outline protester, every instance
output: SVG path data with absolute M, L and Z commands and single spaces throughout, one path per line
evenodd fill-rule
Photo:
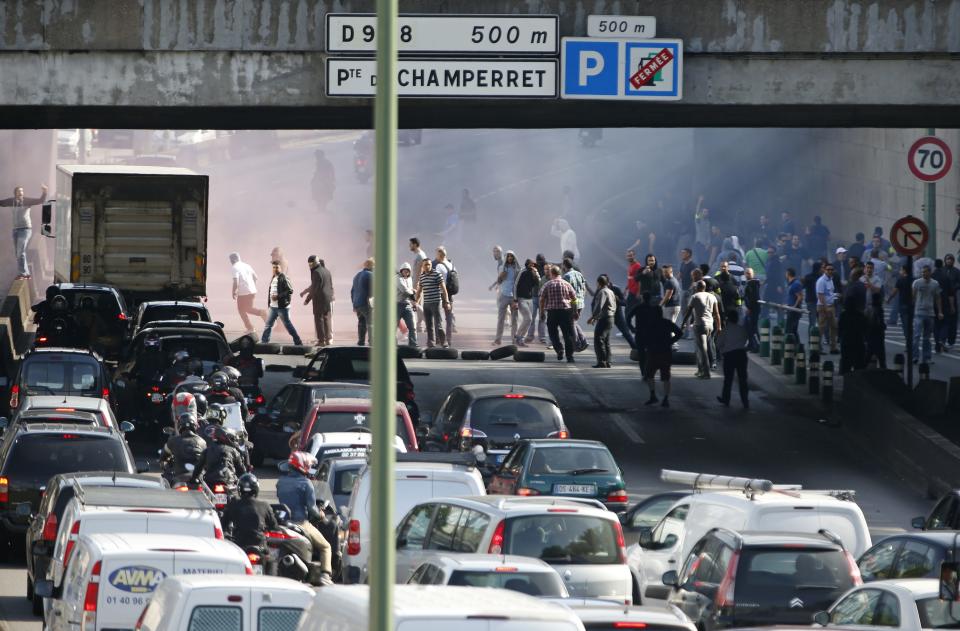
M 866 366 L 875 365 L 882 369 L 886 369 L 885 332 L 887 326 L 884 318 L 883 307 L 883 298 L 881 294 L 876 293 L 871 296 L 871 306 L 867 320 L 866 342 L 867 350 Z
M 549 268 L 550 279 L 542 286 L 540 294 L 540 318 L 546 320 L 549 337 L 551 344 L 557 355 L 557 360 L 563 360 L 565 355 L 568 363 L 574 363 L 574 335 L 572 313 L 573 305 L 576 299 L 576 294 L 572 286 L 561 277 L 560 267 L 554 265 Z
M 492 345 L 499 347 L 502 343 L 502 338 L 505 321 L 509 310 L 511 325 L 511 339 L 513 343 L 517 340 L 518 324 L 518 308 L 515 291 L 517 279 L 520 273 L 519 264 L 513 251 L 507 251 L 500 269 L 495 286 L 499 287 L 497 307 L 497 320 L 496 335 Z
M 244 327 L 245 334 L 253 334 L 253 326 L 247 315 L 252 314 L 262 318 L 266 324 L 268 314 L 266 310 L 254 308 L 254 302 L 257 294 L 256 282 L 258 278 L 252 267 L 241 260 L 238 253 L 234 252 L 229 255 L 229 259 L 232 265 L 233 284 L 232 295 L 237 304 L 237 309 Z
M 954 283 L 953 275 L 949 274 L 943 260 L 937 258 L 932 277 L 940 286 L 940 300 L 944 317 L 935 324 L 935 353 L 942 353 L 947 345 L 947 332 L 950 314 L 955 314 L 956 308 L 955 304 L 957 287 Z
M 459 292 L 459 275 L 452 261 L 449 259 L 446 247 L 442 245 L 436 248 L 436 258 L 433 263 L 433 268 L 441 275 L 447 295 L 447 308 L 445 308 L 445 315 L 446 327 L 445 332 L 447 345 L 452 344 L 453 334 L 457 332 L 455 315 L 453 305 L 454 301 L 452 297 Z
M 651 395 L 644 405 L 652 405 L 658 402 L 655 387 L 655 378 L 659 371 L 663 389 L 663 395 L 661 406 L 665 408 L 670 407 L 669 398 L 671 387 L 672 346 L 682 337 L 682 331 L 673 321 L 659 313 L 661 307 L 654 307 L 654 318 L 642 338 L 646 347 L 646 366 L 644 375 Z
M 323 260 L 311 254 L 308 258 L 308 265 L 310 269 L 311 285 L 300 293 L 300 298 L 305 296 L 304 305 L 311 304 L 314 318 L 317 345 L 322 347 L 330 343 L 332 336 L 330 321 L 331 304 L 333 300 L 332 278 L 329 272 L 325 267 Z
M 909 340 L 912 335 L 908 322 L 910 313 L 912 312 L 912 292 L 913 280 L 907 267 L 903 265 L 900 269 L 898 277 L 894 288 L 886 301 L 888 304 L 895 299 L 897 299 L 900 322 L 904 338 Z
M 261 336 L 261 343 L 269 343 L 271 336 L 272 328 L 279 316 L 285 328 L 293 339 L 295 345 L 301 345 L 302 341 L 289 317 L 289 307 L 293 293 L 293 288 L 286 275 L 282 273 L 282 261 L 272 261 L 273 276 L 269 288 L 269 314 L 266 320 L 264 330 Z
M 411 304 L 416 295 L 413 288 L 411 267 L 409 263 L 404 262 L 401 266 L 397 274 L 396 287 L 396 295 L 398 323 L 403 322 L 407 330 L 408 345 L 415 348 L 417 344 L 416 329 L 414 323 L 413 311 Z
M 673 266 L 669 264 L 665 264 L 662 268 L 662 294 L 660 305 L 663 309 L 663 314 L 665 318 L 675 323 L 677 322 L 680 312 L 680 297 L 681 293 L 680 284 L 673 275 Z
M 422 269 L 414 298 L 414 302 L 421 302 L 425 320 L 428 343 L 428 348 L 432 348 L 438 343 L 446 349 L 449 345 L 449 340 L 445 333 L 443 311 L 449 312 L 451 307 L 449 297 L 442 273 L 439 269 L 435 269 L 431 260 L 427 259 L 422 262 Z
M 419 277 L 423 268 L 423 262 L 427 257 L 426 253 L 422 250 L 419 237 L 410 237 L 408 247 L 410 252 L 414 253 L 414 260 L 411 267 L 412 273 L 412 284 L 414 288 L 419 287 Z M 418 332 L 424 332 L 423 313 L 419 303 L 413 301 L 412 306 L 415 312 Z
M 614 294 L 617 300 L 617 304 L 614 319 L 614 323 L 620 334 L 632 349 L 636 347 L 635 340 L 625 318 L 626 302 L 623 291 L 617 286 L 612 281 L 605 273 L 604 276 L 607 280 L 607 285 Z
M 866 367 L 866 334 L 867 320 L 859 304 L 860 298 L 858 294 L 847 295 L 845 303 L 838 320 L 838 329 L 840 341 L 840 353 L 839 374 L 846 374 Z M 859 284 L 862 288 L 862 283 L 856 282 L 851 276 L 851 286 Z M 858 270 L 854 275 L 859 274 Z
M 373 324 L 372 320 L 373 298 L 372 275 L 374 267 L 374 258 L 369 258 L 364 261 L 362 268 L 353 278 L 351 292 L 351 297 L 353 310 L 357 317 L 358 345 L 363 346 L 367 343 L 368 333 L 372 345 Z
M 568 257 L 563 260 L 562 268 L 563 270 L 563 279 L 567 281 L 573 288 L 575 293 L 575 299 L 572 305 L 572 315 L 575 338 L 575 345 L 576 351 L 584 350 L 587 346 L 586 338 L 578 322 L 582 311 L 585 305 L 585 300 L 587 289 L 586 281 L 582 274 L 574 268 L 574 264 L 572 259 Z
M 540 343 L 546 344 L 546 326 L 544 320 L 539 317 L 540 302 L 539 298 L 544 284 L 550 280 L 549 276 L 548 267 L 545 257 L 542 253 L 537 253 L 535 260 L 535 269 L 539 279 L 531 301 L 531 323 L 526 333 L 525 343 L 531 343 L 536 337 Z
M 788 268 L 785 273 L 787 284 L 787 299 L 786 304 L 797 309 L 802 309 L 805 295 L 804 286 L 796 277 L 796 271 L 792 268 Z M 799 340 L 798 328 L 801 315 L 800 311 L 786 311 L 786 317 L 785 334 L 792 334 Z M 816 303 L 812 302 L 812 309 L 808 308 L 811 323 L 816 321 L 815 316 Z M 815 297 L 815 287 L 813 294 Z
M 722 330 L 722 325 L 720 321 L 719 304 L 716 295 L 706 290 L 706 285 L 703 280 L 699 280 L 694 286 L 695 291 L 683 319 L 684 325 L 690 320 L 693 324 L 696 343 L 697 370 L 696 377 L 704 379 L 710 379 L 711 361 L 709 354 L 708 340 L 713 334 L 714 330 Z
M 530 259 L 525 259 L 523 270 L 518 275 L 514 290 L 514 308 L 519 314 L 519 326 L 514 337 L 514 343 L 520 346 L 527 346 L 526 336 L 527 332 L 532 330 L 533 320 L 536 312 L 532 310 L 532 305 L 538 293 L 540 278 L 535 262 Z
M 764 284 L 763 293 L 764 301 L 768 303 L 777 304 L 783 304 L 784 286 L 780 279 L 784 277 L 783 267 L 776 253 L 776 249 L 773 245 L 769 245 L 767 249 L 768 256 L 766 263 L 767 282 Z M 779 310 L 772 310 L 769 306 L 765 306 L 762 311 L 761 318 L 769 318 L 771 321 L 771 326 L 777 324 L 779 317 Z
M 736 374 L 741 402 L 745 410 L 749 408 L 747 370 L 747 347 L 749 340 L 747 331 L 739 322 L 739 313 L 735 310 L 731 310 L 726 313 L 725 324 L 718 335 L 717 344 L 718 352 L 723 356 L 723 369 L 724 377 L 721 395 L 717 397 L 718 401 L 725 406 L 729 406 L 733 379 Z
M 960 270 L 956 266 L 956 257 L 952 254 L 946 254 L 944 258 L 944 273 L 952 288 L 948 296 L 949 301 L 943 302 L 944 310 L 944 325 L 945 329 L 944 338 L 944 349 L 950 351 L 956 343 L 958 320 L 958 309 L 960 309 Z
M 608 285 L 608 278 L 602 274 L 597 280 L 598 289 L 593 298 L 591 315 L 587 324 L 594 324 L 594 344 L 597 361 L 593 368 L 609 368 L 611 355 L 609 337 L 614 321 L 617 305 L 616 297 Z
M 743 292 L 743 303 L 746 309 L 745 318 L 745 327 L 747 330 L 749 342 L 748 349 L 751 352 L 758 352 L 760 342 L 758 329 L 760 310 L 760 305 L 761 281 L 755 277 L 753 268 L 747 267 L 744 275 L 746 280 Z
M 825 268 L 823 274 L 818 279 L 815 286 L 817 297 L 817 307 L 818 325 L 821 337 L 821 341 L 829 344 L 831 354 L 836 354 L 838 341 L 837 337 L 836 298 L 835 290 L 832 278 L 834 271 L 832 264 L 828 264 Z
M 941 301 L 941 293 L 939 285 L 932 277 L 932 268 L 928 265 L 923 267 L 920 278 L 914 281 L 912 287 L 912 294 L 914 309 L 914 364 L 918 361 L 916 354 L 921 348 L 922 341 L 922 354 L 921 358 L 924 363 L 931 363 L 931 339 L 936 321 L 943 319 L 943 313 Z
M 565 218 L 559 218 L 554 220 L 551 230 L 551 235 L 560 239 L 561 254 L 563 258 L 567 258 L 566 253 L 569 252 L 573 254 L 572 258 L 576 261 L 580 261 L 580 253 L 577 244 L 577 239 L 576 235 Z

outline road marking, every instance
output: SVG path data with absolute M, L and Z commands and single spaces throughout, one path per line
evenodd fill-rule
M 615 423 L 622 432 L 635 444 L 646 444 L 642 437 L 636 432 L 628 421 L 623 417 L 627 414 L 618 413 L 611 415 Z

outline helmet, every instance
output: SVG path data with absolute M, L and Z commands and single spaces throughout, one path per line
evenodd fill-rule
M 211 374 L 208 380 L 211 388 L 215 390 L 224 390 L 227 388 L 229 379 L 225 373 L 221 371 L 218 371 Z
M 251 335 L 245 335 L 238 339 L 238 344 L 241 350 L 247 350 L 252 351 L 256 345 L 256 341 Z
M 61 294 L 56 294 L 51 302 L 51 309 L 56 312 L 62 312 L 67 310 L 68 306 L 67 299 Z
M 180 363 L 185 361 L 190 358 L 188 351 L 182 349 L 175 352 L 173 356 L 174 362 Z
M 238 491 L 241 497 L 257 497 L 260 489 L 259 481 L 255 475 L 251 473 L 245 473 L 238 478 Z
M 227 415 L 224 406 L 218 403 L 213 403 L 208 405 L 208 411 L 206 415 L 207 421 L 221 426 L 226 419 Z
M 239 370 L 232 366 L 226 366 L 220 371 L 227 376 L 228 385 L 235 387 L 238 385 L 241 374 Z
M 202 394 L 197 393 L 193 395 L 196 405 L 198 415 L 202 416 L 206 416 L 208 409 L 208 405 L 206 397 Z
M 317 462 L 315 457 L 306 452 L 299 451 L 295 451 L 290 454 L 288 461 L 289 466 L 294 469 L 305 475 L 309 475 L 311 469 Z
M 188 412 L 185 412 L 178 417 L 178 422 L 179 432 L 183 433 L 186 431 L 197 432 L 199 425 L 196 416 Z

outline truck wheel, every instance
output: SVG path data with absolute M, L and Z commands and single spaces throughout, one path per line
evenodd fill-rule
M 490 352 L 486 351 L 478 350 L 466 350 L 461 352 L 460 357 L 464 360 L 488 360 L 490 357 Z
M 543 362 L 545 359 L 545 353 L 542 351 L 520 350 L 514 353 L 514 360 L 518 362 Z
M 513 356 L 517 351 L 517 346 L 512 344 L 497 348 L 490 352 L 490 360 L 497 360 Z

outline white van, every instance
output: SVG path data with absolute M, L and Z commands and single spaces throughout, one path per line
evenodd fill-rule
M 642 601 L 666 599 L 670 588 L 662 584 L 662 575 L 669 570 L 678 571 L 692 548 L 710 529 L 720 527 L 735 531 L 774 531 L 816 534 L 821 530 L 828 530 L 839 538 L 847 551 L 857 558 L 872 545 L 866 520 L 851 491 L 804 491 L 800 487 L 776 486 L 765 480 L 722 477 L 726 480 L 743 481 L 740 490 L 700 491 L 714 488 L 721 476 L 664 471 L 660 475 L 667 482 L 677 481 L 684 476 L 695 475 L 711 482 L 699 483 L 692 494 L 676 501 L 659 523 L 648 533 L 643 533 L 639 542 L 628 547 L 628 563 L 640 577 Z
M 313 599 L 314 591 L 306 585 L 289 579 L 273 577 L 230 575 L 169 576 L 158 587 L 136 626 L 136 631 L 181 631 L 189 629 L 208 629 L 215 628 L 219 631 L 242 631 L 246 629 L 264 631 L 295 631 L 303 610 Z
M 222 539 L 223 535 L 219 518 L 214 507 L 202 493 L 182 492 L 159 488 L 80 487 L 67 505 L 60 523 L 47 576 L 56 588 L 60 587 L 64 571 L 68 565 L 76 542 L 84 534 L 109 533 L 146 533 L 184 535 Z
M 456 497 L 486 495 L 484 483 L 472 457 L 459 454 L 414 453 L 410 454 L 398 454 L 395 472 L 395 502 L 393 524 L 394 528 L 413 506 L 440 497 Z M 346 514 L 343 519 L 347 531 L 341 535 L 343 578 L 345 583 L 364 583 L 366 579 L 371 537 L 369 527 L 371 515 L 372 472 L 369 465 L 362 469 L 355 482 Z
M 394 625 L 391 631 L 583 631 L 583 624 L 572 610 L 562 605 L 504 589 L 464 587 L 398 585 L 394 587 Z M 300 620 L 299 631 L 368 631 L 369 589 L 365 586 L 351 586 L 335 585 L 320 589 Z
M 77 543 L 63 580 L 62 594 L 54 598 L 52 582 L 48 580 L 37 583 L 37 593 L 52 602 L 45 619 L 45 626 L 48 631 L 123 629 L 132 629 L 141 613 L 149 603 L 154 591 L 168 575 L 195 575 L 252 574 L 252 569 L 245 553 L 232 543 L 215 539 L 174 535 L 114 534 L 82 535 Z

